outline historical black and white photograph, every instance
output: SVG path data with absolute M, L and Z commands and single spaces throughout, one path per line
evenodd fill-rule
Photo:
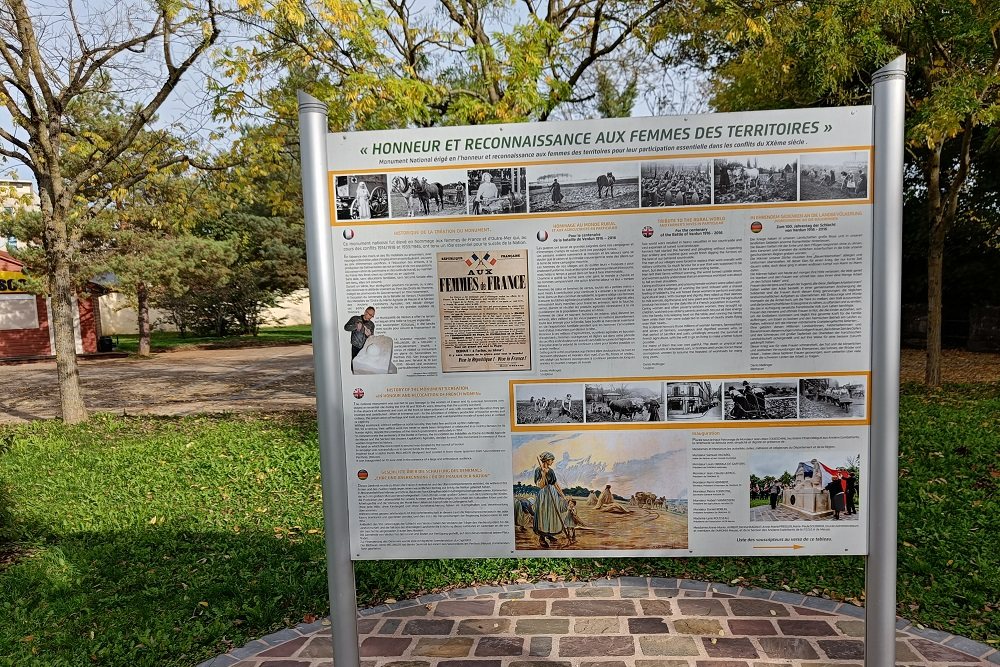
M 867 399 L 866 393 L 867 383 L 865 376 L 841 376 L 837 377 L 824 377 L 804 378 L 800 380 L 800 417 L 804 419 L 822 419 L 865 418 Z
M 469 214 L 477 215 L 523 213 L 527 212 L 527 192 L 525 167 L 509 168 L 476 169 L 468 171 Z
M 860 453 L 833 450 L 826 447 L 803 451 L 785 450 L 752 452 L 747 463 L 749 471 L 748 488 L 751 521 L 859 521 Z
M 793 378 L 751 378 L 753 379 L 731 380 L 723 381 L 723 402 L 724 416 L 725 420 L 758 419 L 769 420 L 794 419 L 798 418 L 798 380 Z
M 670 382 L 665 383 L 665 397 L 666 419 L 670 421 L 722 421 L 723 417 L 722 412 L 721 382 L 717 380 L 694 380 Z
M 857 199 L 867 199 L 869 192 L 869 151 L 850 151 L 829 153 L 809 153 L 801 156 L 800 188 L 802 201 Z
M 391 176 L 390 184 L 390 196 L 391 214 L 393 218 L 450 216 L 467 214 L 467 187 L 465 170 L 436 170 L 434 171 L 415 171 Z
M 584 421 L 584 398 L 583 385 L 568 383 L 529 383 L 525 384 L 515 384 L 514 393 L 517 425 L 581 423 Z
M 639 181 L 636 165 L 628 163 L 607 164 L 601 163 L 585 163 L 581 164 L 549 165 L 528 168 L 530 212 L 544 212 L 590 210 L 609 210 L 639 207 Z
M 587 384 L 585 389 L 586 403 L 586 419 L 587 423 L 610 422 L 663 422 L 663 384 L 659 382 L 612 382 L 600 384 Z
M 712 203 L 712 167 L 710 159 L 674 159 L 646 162 L 641 164 L 642 208 L 696 205 L 706 205 Z
M 334 183 L 335 191 L 336 217 L 338 221 L 363 220 L 389 218 L 389 197 L 387 187 L 387 176 L 383 174 L 366 174 L 364 175 L 349 175 L 335 176 Z
M 714 204 L 730 204 L 793 201 L 797 201 L 797 155 L 762 155 L 745 157 L 719 158 L 714 161 Z

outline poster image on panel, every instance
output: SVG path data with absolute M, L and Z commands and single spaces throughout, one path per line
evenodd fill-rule
M 501 248 L 497 249 L 471 248 L 437 253 L 438 299 L 440 322 L 441 360 L 443 372 L 479 371 L 522 371 L 531 369 L 531 357 L 529 327 L 528 249 Z
M 631 422 L 663 422 L 662 406 L 664 401 L 662 382 L 609 382 L 605 383 L 586 385 L 586 419 L 587 423 L 627 421 Z
M 643 162 L 641 166 L 642 200 L 642 208 L 648 208 L 712 204 L 712 160 L 704 159 L 674 159 Z
M 793 378 L 753 378 L 740 380 L 728 380 L 723 382 L 723 407 L 725 420 L 747 420 L 758 419 L 773 420 L 798 419 L 798 381 Z
M 467 175 L 465 170 L 436 170 L 422 171 L 417 168 L 391 176 L 390 194 L 391 212 L 393 218 L 436 217 L 467 215 Z
M 653 431 L 513 435 L 512 459 L 515 549 L 524 551 L 551 550 L 623 551 L 628 550 L 684 550 L 688 548 L 688 499 L 689 493 L 688 448 L 684 438 L 675 434 Z
M 639 207 L 639 189 L 637 167 L 635 163 L 622 162 L 618 163 L 570 163 L 529 167 L 528 172 L 530 209 L 532 213 L 583 210 L 613 210 Z
M 526 177 L 525 167 L 507 167 L 505 168 L 474 169 L 468 170 L 469 204 L 469 214 L 476 215 L 515 214 L 528 212 Z
M 845 151 L 802 154 L 801 159 L 800 184 L 801 200 L 806 201 L 827 200 L 868 199 L 870 186 L 869 151 Z
M 664 403 L 666 407 L 666 420 L 671 421 L 681 422 L 694 421 L 722 421 L 723 412 L 721 391 L 722 383 L 718 380 L 687 380 L 679 381 L 665 382 Z
M 798 521 L 821 522 L 859 522 L 860 454 L 854 451 L 840 451 L 832 452 L 828 449 L 812 450 L 764 452 L 753 452 L 748 459 L 749 477 L 748 484 L 751 522 L 777 522 Z
M 714 159 L 714 200 L 716 204 L 737 204 L 771 202 L 793 202 L 798 200 L 797 183 L 798 155 L 781 154 L 725 157 Z
M 800 417 L 806 419 L 840 419 L 852 417 L 864 419 L 866 415 L 867 389 L 867 376 L 839 376 L 837 377 L 812 377 L 800 379 Z
M 389 218 L 389 201 L 387 175 L 381 174 L 350 174 L 334 176 L 334 193 L 337 221 L 384 219 Z
M 584 396 L 583 385 L 572 383 L 532 383 L 528 384 L 515 384 L 514 390 L 516 424 L 567 424 L 582 423 L 584 419 Z

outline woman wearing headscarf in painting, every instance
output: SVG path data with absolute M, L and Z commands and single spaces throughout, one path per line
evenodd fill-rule
M 557 482 L 556 476 L 552 467 L 554 460 L 554 455 L 550 452 L 543 452 L 538 458 L 539 465 L 534 472 L 534 484 L 539 488 L 535 508 L 533 528 L 539 539 L 541 548 L 548 548 L 550 540 L 555 545 L 557 535 L 565 530 L 562 514 L 563 509 L 566 505 L 566 498 Z
M 358 213 L 358 219 L 371 219 L 370 196 L 366 183 L 364 181 L 360 181 L 356 193 L 356 198 Z

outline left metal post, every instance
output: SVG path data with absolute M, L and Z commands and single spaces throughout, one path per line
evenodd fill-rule
M 337 301 L 329 201 L 327 154 L 327 106 L 300 90 L 298 94 L 301 162 L 316 390 L 329 596 L 331 606 L 334 664 L 338 667 L 356 667 L 359 663 L 356 587 L 350 550 L 345 439 Z

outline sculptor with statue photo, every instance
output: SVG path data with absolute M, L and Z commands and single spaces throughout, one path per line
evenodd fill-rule
M 353 374 L 396 374 L 396 368 L 392 362 L 392 354 L 393 342 L 389 336 L 375 334 L 375 308 L 369 305 L 361 314 L 352 316 L 344 326 L 344 330 L 350 333 L 351 351 L 351 368 Z

